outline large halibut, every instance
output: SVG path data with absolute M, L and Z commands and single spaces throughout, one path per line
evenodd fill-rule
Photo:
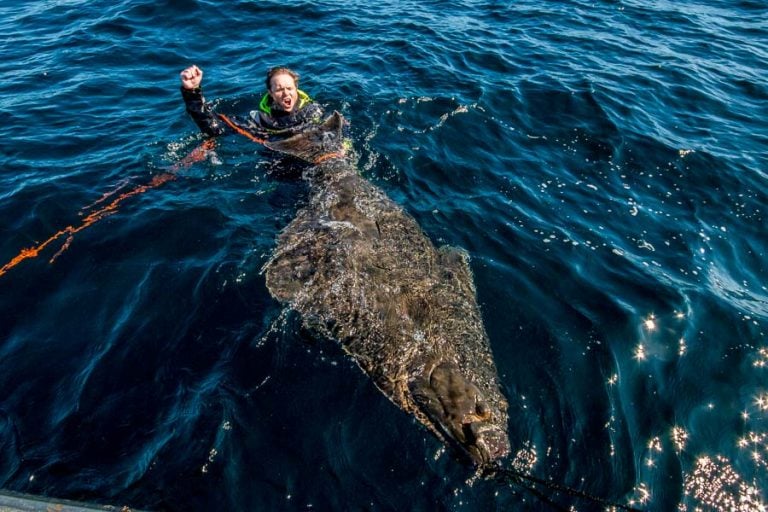
M 342 152 L 342 116 L 336 112 L 322 124 L 285 140 L 266 144 L 271 149 L 296 156 L 315 164 L 304 175 L 310 183 L 310 199 L 289 225 L 280 233 L 274 254 L 264 267 L 269 293 L 301 314 L 305 327 L 337 341 L 391 401 L 414 416 L 445 443 L 451 445 L 477 465 L 485 465 L 509 453 L 507 401 L 500 391 L 498 376 L 477 302 L 474 284 L 466 253 L 449 247 L 436 248 L 411 216 L 359 173 L 353 161 Z

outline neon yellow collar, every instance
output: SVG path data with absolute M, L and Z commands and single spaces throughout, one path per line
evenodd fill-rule
M 260 99 L 259 108 L 260 110 L 268 115 L 272 115 L 271 100 L 269 93 L 265 93 L 261 100 Z M 298 90 L 298 102 L 297 109 L 303 108 L 307 103 L 311 103 L 312 99 L 304 92 L 302 90 Z

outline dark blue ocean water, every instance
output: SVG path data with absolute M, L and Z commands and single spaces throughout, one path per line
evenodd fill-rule
M 332 342 L 313 339 L 269 296 L 261 272 L 279 233 L 306 199 L 306 188 L 287 163 L 235 134 L 218 140 L 217 157 L 178 171 L 170 182 L 153 184 L 203 140 L 180 102 L 178 71 L 194 62 L 205 70 L 204 91 L 220 112 L 243 115 L 259 103 L 265 69 L 283 63 L 300 71 L 302 89 L 348 118 L 362 173 L 411 213 L 435 242 L 463 247 L 470 253 L 478 296 L 510 409 L 513 461 L 536 477 L 601 498 L 649 510 L 760 510 L 768 500 L 768 229 L 768 6 L 763 0 L 690 0 L 382 2 L 118 1 L 5 1 L 0 8 L 0 267 L 0 410 L 0 488 L 154 510 L 416 510 L 420 511 L 557 510 L 528 490 L 496 480 L 478 480 L 419 424 L 388 402 Z M 535 487 L 561 509 L 600 510 L 600 505 L 547 486 Z

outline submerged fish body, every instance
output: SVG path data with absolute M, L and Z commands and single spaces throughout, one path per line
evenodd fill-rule
M 285 140 L 268 144 L 272 148 L 316 163 L 306 176 L 312 186 L 309 201 L 279 236 L 275 253 L 264 267 L 268 289 L 274 297 L 300 313 L 305 327 L 337 341 L 391 401 L 418 419 L 445 443 L 453 446 L 476 464 L 487 464 L 509 453 L 507 402 L 501 392 L 487 336 L 483 326 L 466 252 L 447 247 L 436 248 L 412 217 L 360 174 L 353 163 L 340 152 L 342 117 L 337 112 L 322 125 Z

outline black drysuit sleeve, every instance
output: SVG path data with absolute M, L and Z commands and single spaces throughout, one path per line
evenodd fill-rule
M 201 88 L 187 89 L 182 87 L 181 92 L 186 108 L 186 110 L 200 129 L 203 134 L 210 136 L 217 136 L 222 134 L 227 131 L 227 127 L 223 121 L 215 114 L 205 100 L 203 96 Z

